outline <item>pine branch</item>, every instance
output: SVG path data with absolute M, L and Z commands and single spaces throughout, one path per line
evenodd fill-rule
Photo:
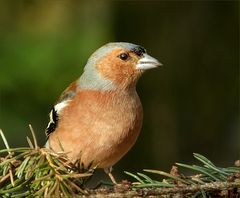
M 62 197 L 71 196 L 75 194 L 85 194 L 88 192 L 83 189 L 83 185 L 92 174 L 94 170 L 86 170 L 80 166 L 80 162 L 74 164 L 67 159 L 65 153 L 57 154 L 46 148 L 39 148 L 35 134 L 31 126 L 30 127 L 33 138 L 33 144 L 29 137 L 26 137 L 30 147 L 15 148 L 11 149 L 2 131 L 0 129 L 0 133 L 7 149 L 0 150 L 0 154 L 5 156 L 5 157 L 0 158 L 0 197 L 29 197 L 33 196 L 48 197 L 52 196 L 57 197 Z
M 209 194 L 215 194 L 213 195 L 223 196 L 231 194 L 239 196 L 240 192 L 240 166 L 236 166 L 224 168 L 218 167 L 205 157 L 199 154 L 194 153 L 194 157 L 203 164 L 202 166 L 196 165 L 189 165 L 180 163 L 176 163 L 177 166 L 173 166 L 171 172 L 167 173 L 163 171 L 146 169 L 143 171 L 157 175 L 163 176 L 165 178 L 161 181 L 153 180 L 148 176 L 142 173 L 132 174 L 134 173 L 124 172 L 137 180 L 133 184 L 132 188 L 141 192 L 142 191 L 144 195 L 171 195 L 178 194 L 182 196 L 188 196 L 189 194 L 192 196 L 196 196 L 200 194 L 203 198 L 204 197 Z M 197 174 L 190 176 L 186 176 L 178 171 L 178 167 L 185 168 L 192 170 Z
M 82 195 L 86 195 L 90 197 L 140 197 L 148 196 L 163 197 L 206 197 L 210 196 L 225 197 L 240 197 L 240 160 L 236 161 L 235 166 L 223 168 L 217 166 L 208 159 L 200 154 L 194 153 L 194 157 L 202 164 L 198 165 L 191 165 L 179 163 L 172 167 L 170 173 L 158 170 L 145 169 L 143 173 L 134 173 L 124 172 L 136 180 L 132 183 L 125 181 L 116 186 L 106 188 L 102 187 L 92 190 L 83 188 L 83 186 L 93 173 L 95 169 L 84 169 L 81 165 L 80 160 L 74 164 L 68 160 L 66 154 L 63 152 L 57 154 L 46 148 L 41 148 L 38 146 L 34 131 L 30 125 L 33 140 L 27 137 L 29 147 L 11 148 L 10 147 L 1 129 L 0 134 L 7 149 L 0 150 L 0 165 L 0 197 L 6 198 L 11 197 L 70 197 Z M 179 168 L 184 168 L 193 171 L 195 174 L 187 176 L 179 172 Z M 163 180 L 155 180 L 145 173 L 158 175 L 165 178 Z

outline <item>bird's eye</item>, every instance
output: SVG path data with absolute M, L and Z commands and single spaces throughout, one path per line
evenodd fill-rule
M 129 57 L 130 56 L 126 53 L 121 53 L 118 57 L 122 60 L 127 60 Z

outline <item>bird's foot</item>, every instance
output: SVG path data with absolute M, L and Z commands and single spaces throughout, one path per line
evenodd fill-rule
M 114 185 L 117 185 L 118 184 L 115 179 L 111 172 L 110 172 L 108 173 L 107 173 Z

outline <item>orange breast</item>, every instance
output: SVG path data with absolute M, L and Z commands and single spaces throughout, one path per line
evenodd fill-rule
M 138 96 L 135 90 L 129 91 L 123 91 L 101 92 L 87 90 L 83 91 L 79 91 L 74 98 L 65 109 L 62 110 L 58 126 L 55 132 L 49 137 L 49 143 L 51 148 L 56 151 L 61 151 L 58 139 L 60 140 L 65 152 L 67 152 L 70 159 L 74 161 L 80 157 L 85 166 L 87 166 L 93 161 L 93 166 L 98 165 L 99 168 L 106 168 L 111 166 L 121 159 L 134 144 L 135 143 L 141 129 L 142 123 L 142 107 Z

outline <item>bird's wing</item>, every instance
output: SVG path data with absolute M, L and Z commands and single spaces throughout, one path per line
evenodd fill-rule
M 48 138 L 51 133 L 54 132 L 57 127 L 59 119 L 59 115 L 61 114 L 61 110 L 65 107 L 67 106 L 68 102 L 72 100 L 76 94 L 77 88 L 77 83 L 75 80 L 74 82 L 70 84 L 70 86 L 66 88 L 60 96 L 57 102 L 51 110 L 49 114 L 49 122 L 46 129 L 45 128 L 45 133 L 47 137 Z

